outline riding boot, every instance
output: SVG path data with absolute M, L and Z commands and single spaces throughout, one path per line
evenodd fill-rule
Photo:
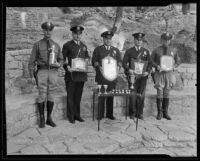
M 157 120 L 161 120 L 163 116 L 162 109 L 162 100 L 163 102 L 162 98 L 157 98 L 157 110 L 158 114 L 157 112 L 157 118 L 156 116 Z
M 45 123 L 44 110 L 44 102 L 40 103 L 38 103 L 38 108 L 40 119 L 39 124 L 39 128 L 44 128 L 45 127 Z
M 57 126 L 56 125 L 53 121 L 51 117 L 51 115 L 53 108 L 54 102 L 47 101 L 47 117 L 46 124 L 52 126 L 53 127 Z
M 171 118 L 168 114 L 169 98 L 163 98 L 163 102 L 162 106 L 163 110 L 163 118 L 166 118 L 167 120 L 171 120 Z

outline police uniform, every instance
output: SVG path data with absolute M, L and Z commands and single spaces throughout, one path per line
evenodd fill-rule
M 175 83 L 175 77 L 173 73 L 173 71 L 161 71 L 161 73 L 158 69 L 158 66 L 160 66 L 160 60 L 163 55 L 167 55 L 173 57 L 174 61 L 174 67 L 177 67 L 180 63 L 180 59 L 177 53 L 175 48 L 169 45 L 167 47 L 162 45 L 154 49 L 151 56 L 153 63 L 153 67 L 155 67 L 155 72 L 154 77 L 155 83 L 155 87 L 157 90 L 157 108 L 158 112 L 157 119 L 159 120 L 163 117 L 169 120 L 171 120 L 171 118 L 168 114 L 169 97 L 170 89 Z M 163 33 L 161 36 L 161 40 L 170 40 L 172 39 L 172 35 L 168 33 Z
M 101 46 L 96 47 L 93 52 L 92 60 L 92 64 L 96 71 L 95 81 L 100 85 L 108 85 L 107 91 L 109 91 L 116 88 L 117 79 L 113 80 L 115 81 L 110 81 L 106 79 L 105 79 L 100 70 L 100 67 L 102 67 L 102 59 L 103 59 L 108 56 L 110 56 L 116 60 L 117 61 L 117 65 L 121 67 L 121 58 L 119 49 L 116 48 L 112 46 L 101 45 Z M 113 97 L 108 97 L 106 100 L 106 117 L 111 119 L 114 120 L 115 118 L 113 115 Z M 105 105 L 105 99 L 104 97 L 100 97 L 99 99 L 100 113 L 100 118 L 98 119 L 102 119 L 104 117 Z M 101 37 L 106 37 L 110 36 L 111 38 L 114 34 L 110 31 L 106 31 L 101 34 Z
M 38 101 L 38 106 L 40 117 L 40 123 L 39 127 L 43 128 L 45 126 L 44 123 L 44 111 L 45 101 L 47 98 L 47 119 L 46 123 L 50 125 L 51 126 L 56 126 L 54 122 L 52 121 L 51 116 L 50 116 L 53 109 L 54 101 L 54 91 L 57 83 L 58 75 L 58 65 L 57 67 L 55 66 L 53 67 L 49 65 L 49 55 L 51 51 L 52 46 L 54 45 L 55 58 L 56 58 L 58 62 L 62 63 L 63 59 L 59 45 L 51 39 L 49 38 L 44 37 L 44 38 L 40 40 L 34 44 L 32 50 L 28 66 L 31 79 L 34 75 L 34 71 L 36 66 L 37 68 L 37 72 L 36 79 L 38 87 L 39 92 Z M 48 31 L 46 30 L 52 31 L 54 27 L 54 25 L 50 22 L 46 22 L 41 25 L 42 29 Z
M 137 96 L 136 97 L 134 96 L 130 97 L 129 106 L 129 112 L 130 118 L 134 119 L 134 118 L 138 112 L 139 115 L 137 116 L 141 119 L 143 119 L 143 115 L 142 117 L 143 112 L 145 96 L 146 86 L 148 75 L 146 76 L 142 77 L 137 77 L 135 80 L 134 84 L 134 88 L 137 93 L 141 94 L 141 97 Z M 131 69 L 131 60 L 133 59 L 138 60 L 147 61 L 147 65 L 146 72 L 150 73 L 152 65 L 151 64 L 151 59 L 149 51 L 143 47 L 139 47 L 141 48 L 139 49 L 135 46 L 133 47 L 132 47 L 125 52 L 123 60 L 123 67 L 126 75 L 129 77 L 129 69 Z M 135 39 L 143 39 L 145 35 L 146 34 L 140 33 L 135 33 L 133 35 Z M 129 81 L 129 88 L 131 84 Z
M 68 59 L 66 60 L 68 61 L 65 65 L 64 63 L 64 68 L 66 71 L 65 76 L 65 80 L 67 95 L 67 116 L 69 120 L 71 123 L 75 123 L 75 119 L 76 120 L 83 122 L 84 121 L 80 116 L 80 105 L 83 89 L 85 81 L 87 81 L 87 73 L 85 72 L 72 72 L 68 71 L 67 66 L 67 65 L 71 66 L 72 62 L 72 59 L 77 58 L 89 59 L 90 58 L 88 54 L 87 46 L 80 41 L 78 45 L 77 42 L 73 40 L 71 40 L 64 44 L 63 47 L 62 52 L 64 60 Z M 82 26 L 75 26 L 70 29 L 73 33 L 75 33 L 80 32 L 81 34 L 84 29 Z

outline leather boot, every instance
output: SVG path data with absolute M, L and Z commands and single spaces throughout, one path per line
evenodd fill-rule
M 161 98 L 157 98 L 157 111 L 158 113 L 156 118 L 158 119 L 156 120 L 161 120 L 163 116 L 162 109 L 162 103 L 163 99 Z
M 44 102 L 40 103 L 38 103 L 38 108 L 40 119 L 39 124 L 39 128 L 44 128 L 45 127 L 45 123 L 44 110 Z
M 171 118 L 168 114 L 169 98 L 163 98 L 163 102 L 162 106 L 163 110 L 163 118 L 166 118 L 167 120 L 171 120 Z
M 47 117 L 46 124 L 52 126 L 53 127 L 57 126 L 56 125 L 53 121 L 51 117 L 51 115 L 53 108 L 54 102 L 47 101 Z

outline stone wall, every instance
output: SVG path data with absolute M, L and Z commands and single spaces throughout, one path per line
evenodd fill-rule
M 8 51 L 6 52 L 5 71 L 5 86 L 6 94 L 22 94 L 31 93 L 35 91 L 35 87 L 31 84 L 28 71 L 28 63 L 31 51 L 31 49 L 27 49 L 25 50 Z M 177 81 L 174 89 L 181 89 L 184 87 L 194 87 L 196 83 L 196 64 L 182 64 L 178 67 L 178 71 L 176 73 L 177 77 Z M 91 84 L 95 84 L 94 80 L 95 72 L 92 66 L 90 66 L 89 69 L 88 78 L 88 82 L 86 82 L 86 86 L 91 86 Z M 59 86 L 63 86 L 64 88 L 64 80 L 61 76 L 59 82 Z M 121 71 L 120 74 L 121 79 L 120 79 L 122 84 L 124 80 L 123 74 L 123 71 Z M 151 79 L 149 79 L 149 83 L 152 83 Z

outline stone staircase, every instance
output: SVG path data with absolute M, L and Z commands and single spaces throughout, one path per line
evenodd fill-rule
M 6 120 L 7 136 L 8 138 L 16 135 L 27 129 L 36 125 L 38 121 L 38 114 L 36 104 L 37 92 L 32 94 L 20 95 L 14 95 L 12 96 L 6 95 Z M 178 91 L 172 90 L 171 93 L 169 112 L 172 118 L 177 116 L 175 115 L 188 116 L 196 119 L 196 106 L 197 108 L 196 87 L 192 88 L 186 88 L 182 90 Z M 156 117 L 157 112 L 156 103 L 156 91 L 150 83 L 147 87 L 144 112 L 144 117 L 148 117 L 150 116 Z M 66 99 L 67 93 L 63 92 L 56 95 L 53 113 L 52 114 L 55 121 L 66 119 Z M 81 114 L 83 118 L 92 117 L 92 107 L 91 109 L 92 101 L 92 94 L 91 89 L 85 88 L 82 98 L 81 107 Z M 119 96 L 114 98 L 114 114 L 116 117 L 120 116 L 125 115 L 125 99 Z M 95 117 L 97 114 L 97 106 L 95 106 Z M 46 110 L 45 113 L 46 115 Z

